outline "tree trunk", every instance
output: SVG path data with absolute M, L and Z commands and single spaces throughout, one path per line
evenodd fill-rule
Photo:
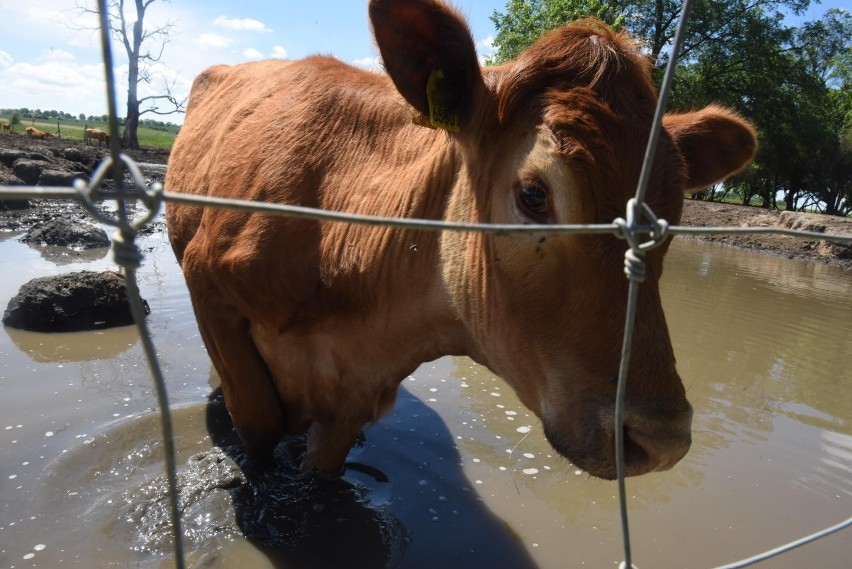
M 129 96 L 127 107 L 128 107 L 126 120 L 122 138 L 124 148 L 135 149 L 139 149 L 138 135 L 137 133 L 139 121 L 139 106 L 138 101 L 131 101 Z
M 785 203 L 785 209 L 788 211 L 796 211 L 796 205 L 798 192 L 789 188 L 785 193 L 784 199 Z
M 133 26 L 132 39 L 132 46 L 125 40 L 125 45 L 128 50 L 128 82 L 127 113 L 122 140 L 125 148 L 132 149 L 139 149 L 138 132 L 139 118 L 140 118 L 138 95 L 139 71 L 139 61 L 141 46 L 143 39 L 143 21 L 145 13 L 145 6 L 141 0 L 136 0 L 137 19 Z

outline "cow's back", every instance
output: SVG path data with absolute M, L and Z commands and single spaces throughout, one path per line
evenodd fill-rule
M 394 122 L 404 121 L 403 106 L 392 101 L 395 96 L 387 77 L 353 68 L 329 57 L 313 57 L 299 61 L 268 60 L 233 66 L 214 66 L 201 73 L 193 83 L 185 121 L 172 150 L 166 182 L 167 189 L 175 192 L 318 207 L 329 204 L 319 202 L 324 176 L 333 168 L 345 168 L 365 161 L 351 154 L 364 145 L 358 143 L 375 133 L 361 132 L 354 126 L 364 122 L 360 117 L 365 113 L 382 115 L 382 120 Z M 180 260 L 186 246 L 195 236 L 205 214 L 203 207 L 173 206 L 167 210 L 170 239 Z M 218 211 L 218 222 L 240 226 L 246 218 L 244 213 Z

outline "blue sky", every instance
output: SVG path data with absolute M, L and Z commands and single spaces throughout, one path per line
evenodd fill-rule
M 158 0 L 148 9 L 146 24 L 161 24 L 166 21 L 175 22 L 177 32 L 164 53 L 164 75 L 175 81 L 177 91 L 187 92 L 194 76 L 207 67 L 219 63 L 234 64 L 249 60 L 272 57 L 298 58 L 317 53 L 329 54 L 356 65 L 379 69 L 379 62 L 368 24 L 366 0 L 284 0 L 196 1 L 174 0 L 169 4 Z M 95 33 L 73 29 L 95 25 L 95 17 L 81 17 L 75 6 L 75 0 L 0 0 L 3 24 L 0 33 L 0 108 L 27 108 L 99 115 L 107 112 L 99 39 Z M 496 9 L 505 8 L 505 0 L 456 0 L 455 4 L 466 15 L 483 54 L 489 54 L 488 42 L 494 31 L 489 16 Z M 126 58 L 122 52 L 115 51 L 116 78 L 126 77 Z M 124 114 L 124 89 L 118 99 L 119 114 Z M 145 117 L 180 122 L 180 117 L 156 117 L 150 114 Z
M 379 65 L 367 18 L 366 0 L 250 0 L 230 1 L 174 0 L 170 3 L 157 0 L 149 9 L 145 24 L 155 25 L 170 21 L 175 23 L 176 34 L 164 53 L 162 75 L 174 83 L 176 92 L 187 93 L 194 76 L 208 66 L 219 63 L 233 64 L 266 57 L 299 58 L 316 53 L 329 54 L 356 65 L 377 69 Z M 0 33 L 0 108 L 28 108 L 100 115 L 106 113 L 106 99 L 98 35 L 93 32 L 76 30 L 96 24 L 94 17 L 81 17 L 75 6 L 78 1 L 94 4 L 92 0 L 0 0 L 0 11 L 3 15 Z M 504 10 L 507 0 L 454 0 L 454 4 L 467 16 L 481 56 L 491 54 L 490 42 L 495 32 L 489 17 L 495 10 Z M 817 17 L 829 7 L 836 6 L 852 9 L 852 0 L 828 0 L 810 10 Z M 115 53 L 116 75 L 119 81 L 126 75 L 126 58 L 121 50 Z M 124 115 L 124 86 L 120 90 L 118 112 Z M 182 116 L 156 117 L 146 116 L 180 123 Z M 142 85 L 139 96 L 154 93 Z M 162 91 L 155 82 L 153 91 Z

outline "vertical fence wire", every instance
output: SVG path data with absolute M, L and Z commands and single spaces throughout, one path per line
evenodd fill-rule
M 98 0 L 98 7 L 109 116 L 109 144 L 111 160 L 111 170 L 117 196 L 118 219 L 114 224 L 117 228 L 112 240 L 116 262 L 124 269 L 127 293 L 132 315 L 138 329 L 157 395 L 162 429 L 164 458 L 167 482 L 176 569 L 185 569 L 185 559 L 183 545 L 183 537 L 177 480 L 176 456 L 170 408 L 165 381 L 151 336 L 147 327 L 146 316 L 138 285 L 136 271 L 141 264 L 141 254 L 135 244 L 135 237 L 139 229 L 133 225 L 126 207 L 126 199 L 143 198 L 145 189 L 141 176 L 134 176 L 135 187 L 128 193 L 124 183 L 124 162 L 121 158 L 116 103 L 116 93 L 111 44 L 111 26 L 106 0 Z M 160 201 L 146 200 L 149 212 L 148 220 L 159 211 Z M 89 198 L 95 197 L 96 188 L 90 188 Z
M 625 273 L 629 283 L 623 340 L 616 395 L 614 425 L 616 466 L 620 517 L 624 555 L 623 568 L 634 569 L 630 540 L 625 474 L 624 441 L 624 416 L 628 376 L 639 289 L 645 277 L 644 253 L 666 241 L 668 224 L 663 220 L 657 220 L 652 211 L 645 204 L 645 198 L 666 108 L 691 7 L 693 0 L 684 0 L 664 78 L 660 90 L 635 196 L 627 205 L 627 221 L 621 225 L 622 235 L 631 245 L 625 255 Z M 640 244 L 637 232 L 641 231 L 642 213 L 647 221 L 651 222 L 651 241 Z

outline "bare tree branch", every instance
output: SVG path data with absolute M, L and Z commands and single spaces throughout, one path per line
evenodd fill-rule
M 123 136 L 125 147 L 138 148 L 137 128 L 142 114 L 147 113 L 166 115 L 184 111 L 186 99 L 181 100 L 173 95 L 174 80 L 169 83 L 160 71 L 154 68 L 154 64 L 160 64 L 166 47 L 176 32 L 176 23 L 171 20 L 160 26 L 146 29 L 144 24 L 147 11 L 157 0 L 107 0 L 106 4 L 110 23 L 110 33 L 115 42 L 123 47 L 128 61 L 127 113 L 125 119 L 125 128 Z M 158 76 L 163 80 L 163 94 L 139 98 L 138 87 L 140 83 L 151 85 Z M 98 14 L 97 9 L 92 7 L 90 0 L 75 0 L 76 10 L 81 14 Z M 131 4 L 136 16 L 134 21 L 129 21 Z M 169 103 L 166 108 L 159 108 L 158 103 Z M 142 104 L 151 105 L 146 108 L 141 108 Z M 84 27 L 79 29 L 97 29 Z M 160 0 L 167 3 L 171 0 Z

